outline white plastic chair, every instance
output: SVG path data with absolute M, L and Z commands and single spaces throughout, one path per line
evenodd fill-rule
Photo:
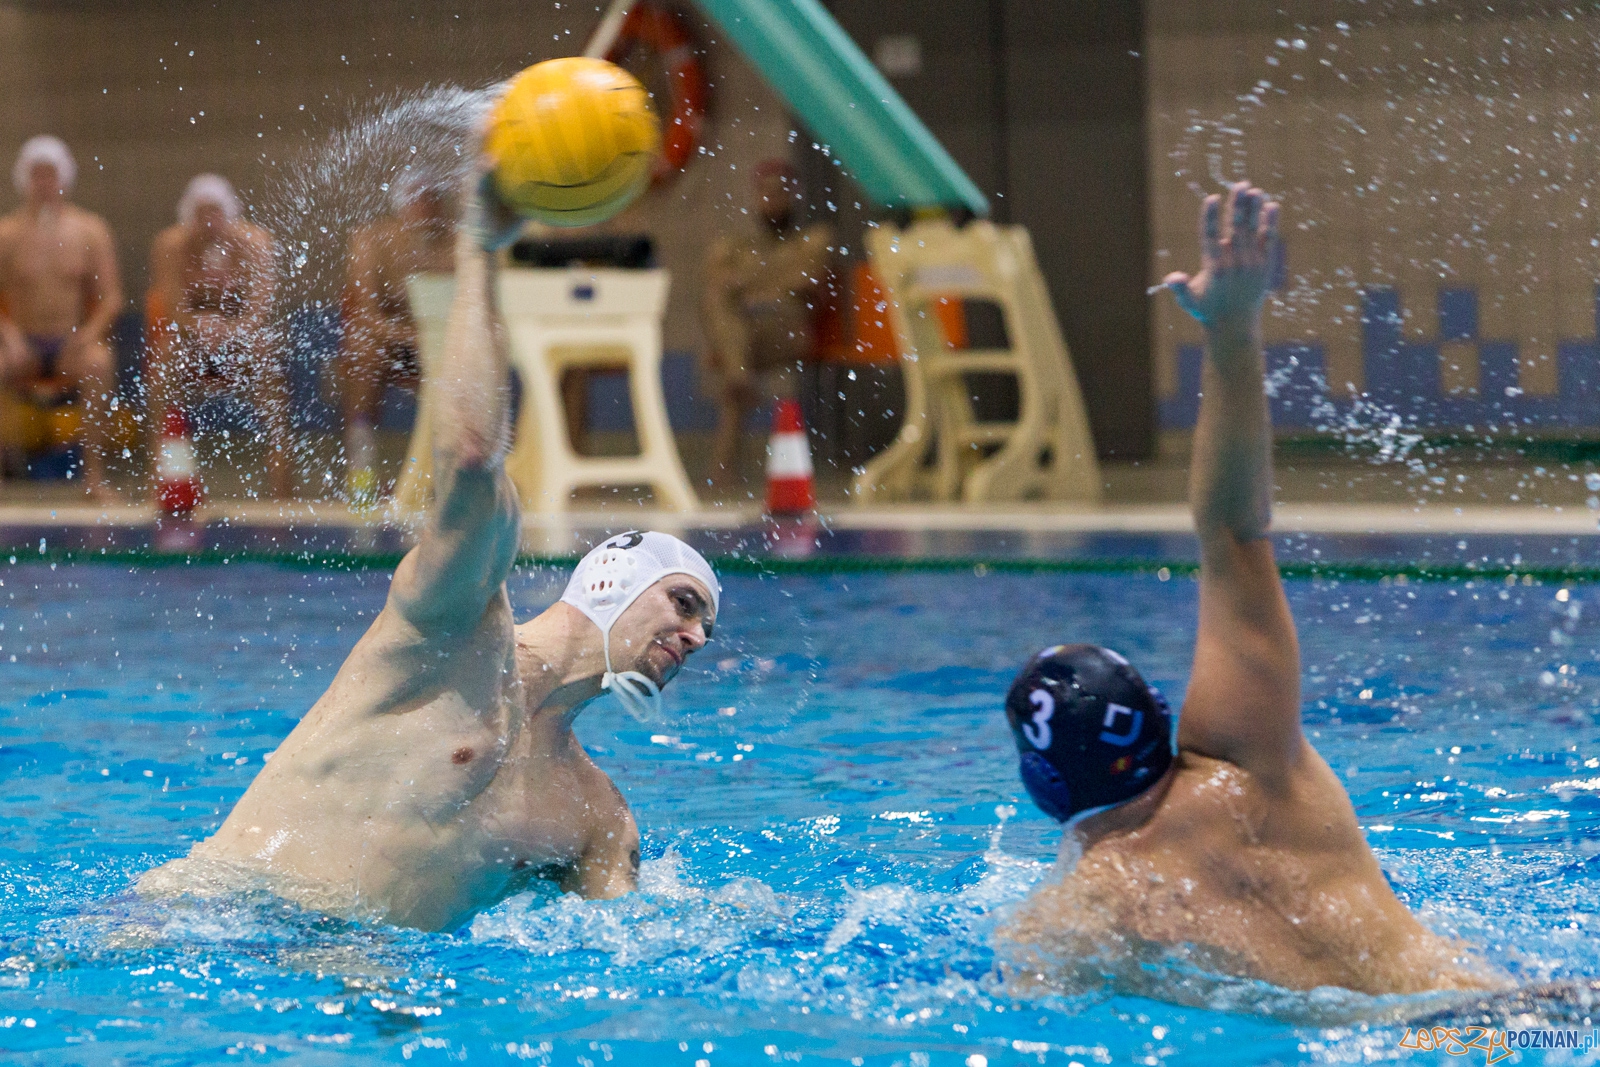
M 978 220 L 958 229 L 946 220 L 921 220 L 902 230 L 886 226 L 868 231 L 867 244 L 875 274 L 888 299 L 890 322 L 901 350 L 906 392 L 904 419 L 895 443 L 871 460 L 854 482 L 854 496 L 862 503 L 922 498 L 973 503 L 1029 499 L 1094 502 L 1100 497 L 1099 469 L 1078 384 L 1026 231 Z M 1010 348 L 952 350 L 947 346 L 932 316 L 933 305 L 940 297 L 988 300 L 1001 309 Z M 1017 381 L 1019 408 L 1016 421 L 980 421 L 974 413 L 966 375 L 985 372 L 1011 374 Z
M 505 465 L 529 513 L 571 511 L 573 490 L 592 487 L 649 486 L 659 509 L 687 511 L 697 507 L 668 422 L 660 374 L 662 356 L 661 325 L 669 283 L 665 270 L 575 269 L 503 269 L 499 275 L 500 312 L 507 330 L 510 356 L 524 386 L 515 443 Z M 582 456 L 573 450 L 559 387 L 564 370 L 625 364 L 640 452 L 632 456 Z M 449 276 L 421 275 L 410 278 L 409 290 L 419 330 L 423 379 L 409 455 L 395 499 L 399 510 L 414 512 L 426 507 L 431 466 L 433 405 L 428 380 L 441 355 L 454 281 Z

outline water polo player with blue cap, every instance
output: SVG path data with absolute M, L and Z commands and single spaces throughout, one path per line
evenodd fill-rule
M 1109 649 L 1083 644 L 1051 646 L 1031 658 L 1008 691 L 1005 710 L 1019 747 L 1021 779 L 1032 800 L 1048 815 L 1069 825 L 1135 797 L 1160 781 L 1173 762 L 1175 738 L 1168 704 L 1158 689 L 1148 685 L 1126 659 Z
M 1374 995 L 1493 986 L 1502 981 L 1457 943 L 1431 933 L 1397 900 L 1364 837 L 1348 795 L 1301 729 L 1298 639 L 1269 539 L 1272 490 L 1271 435 L 1260 334 L 1261 307 L 1281 265 L 1276 205 L 1243 183 L 1207 200 L 1201 214 L 1202 272 L 1170 275 L 1165 284 L 1204 328 L 1207 342 L 1200 411 L 1193 441 L 1190 498 L 1200 548 L 1199 619 L 1188 689 L 1179 718 L 1123 655 L 1091 644 L 1053 644 L 1027 661 L 1007 695 L 1005 713 L 1017 748 L 1022 785 L 1041 811 L 1065 825 L 1058 870 L 1019 905 L 997 935 L 997 953 L 1012 984 L 1071 992 L 1107 986 L 1187 1002 L 1205 1002 L 1207 974 L 1230 981 L 1239 976 L 1297 990 L 1336 985 Z
M 147 896 L 215 893 L 221 887 L 267 888 L 309 909 L 431 930 L 453 930 L 538 877 L 590 898 L 618 897 L 637 886 L 640 832 L 622 793 L 577 740 L 572 724 L 594 699 L 609 691 L 640 718 L 653 716 L 663 687 L 711 636 L 721 598 L 716 576 L 700 553 L 664 532 L 632 532 L 608 538 L 584 557 L 560 601 L 518 624 L 506 586 L 522 537 L 521 500 L 503 465 L 509 436 L 509 370 L 496 308 L 495 247 L 514 228 L 476 176 L 462 192 L 467 209 L 455 235 L 455 290 L 440 363 L 429 369 L 436 398 L 431 499 L 414 548 L 398 563 L 385 604 L 322 696 L 281 743 L 215 834 L 184 857 L 144 874 L 137 889 Z

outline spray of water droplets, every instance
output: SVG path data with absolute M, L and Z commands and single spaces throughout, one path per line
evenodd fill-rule
M 397 193 L 411 183 L 457 189 L 475 167 L 477 130 L 497 90 L 446 86 L 380 98 L 284 169 L 282 178 L 255 209 L 256 218 L 277 236 L 284 251 L 284 297 L 290 301 L 326 299 L 343 277 L 345 241 L 351 231 L 393 211 Z
M 1152 144 L 1170 165 L 1152 183 L 1153 227 L 1158 257 L 1192 247 L 1195 198 L 1246 177 L 1282 201 L 1290 264 L 1286 287 L 1267 311 L 1266 340 L 1322 344 L 1328 390 L 1313 427 L 1384 460 L 1415 466 L 1424 432 L 1444 428 L 1474 433 L 1465 423 L 1496 420 L 1495 438 L 1559 424 L 1557 414 L 1538 406 L 1556 387 L 1558 345 L 1594 337 L 1594 279 L 1600 276 L 1600 238 L 1594 238 L 1593 103 L 1600 89 L 1592 58 L 1600 44 L 1600 16 L 1555 5 L 1438 10 L 1394 3 L 1337 3 L 1283 11 L 1200 32 L 1175 4 L 1159 8 L 1151 24 Z M 1373 354 L 1362 308 L 1376 286 L 1394 289 L 1397 304 L 1377 326 L 1402 343 L 1502 343 L 1512 380 L 1478 380 L 1472 366 L 1442 368 L 1444 397 L 1480 397 L 1486 413 L 1476 420 L 1428 396 L 1400 397 L 1362 385 L 1375 366 L 1409 358 L 1389 345 Z M 1238 57 L 1231 76 L 1218 77 L 1202 56 L 1233 46 Z M 1435 296 L 1440 289 L 1472 292 L 1475 311 L 1446 310 Z

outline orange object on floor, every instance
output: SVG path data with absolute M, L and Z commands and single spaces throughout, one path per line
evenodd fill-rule
M 789 515 L 802 513 L 815 509 L 814 471 L 799 401 L 791 399 L 778 400 L 773 419 L 773 430 L 768 449 L 766 509 L 770 515 Z

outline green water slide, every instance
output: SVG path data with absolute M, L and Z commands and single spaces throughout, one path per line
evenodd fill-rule
M 983 194 L 818 0 L 695 0 L 714 21 L 881 208 L 931 208 L 962 209 L 986 217 L 990 205 Z

